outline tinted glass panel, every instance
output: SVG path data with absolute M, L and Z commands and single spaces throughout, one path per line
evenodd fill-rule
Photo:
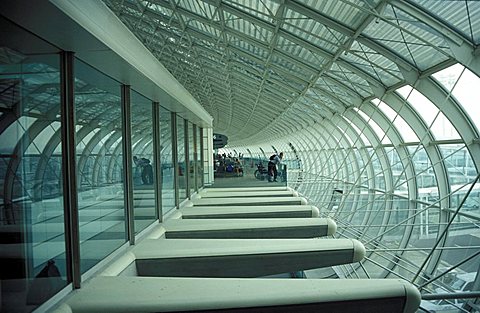
M 196 164 L 194 152 L 195 150 L 195 145 L 193 128 L 194 126 L 192 123 L 188 122 L 188 142 L 189 164 L 189 182 L 190 196 L 195 190 L 195 164 Z
M 201 188 L 203 185 L 203 170 L 202 149 L 202 129 L 199 127 L 197 127 L 196 138 L 196 161 L 197 167 L 196 176 L 197 184 L 197 188 Z
M 79 177 L 78 192 L 80 231 L 81 273 L 85 272 L 113 251 L 126 242 L 125 225 L 125 217 L 123 191 L 123 174 L 121 109 L 120 84 L 78 60 L 75 64 L 75 98 L 77 125 L 77 169 Z
M 162 179 L 162 212 L 164 215 L 175 207 L 175 193 L 174 170 L 172 147 L 172 131 L 171 112 L 161 106 L 160 111 L 160 142 L 161 146 L 160 151 L 161 157 Z
M 179 188 L 179 196 L 180 202 L 186 198 L 186 174 L 187 176 L 186 170 L 186 166 L 185 161 L 186 163 L 185 138 L 185 120 L 177 115 L 177 143 L 178 165 L 179 166 L 178 170 L 179 180 L 178 178 Z
M 133 91 L 131 94 L 131 122 L 132 136 L 131 140 L 132 144 L 133 166 L 132 172 L 133 176 L 134 210 L 135 226 L 135 232 L 137 233 L 144 229 L 156 219 L 156 215 L 154 185 L 154 170 L 155 166 L 153 162 L 153 123 L 152 104 L 150 100 Z
M 29 312 L 47 300 L 66 285 L 65 240 L 62 173 L 60 112 L 60 88 L 59 55 L 26 56 L 14 51 L 2 46 L 2 54 L 11 55 L 0 59 L 0 107 L 4 112 L 0 119 L 0 168 L 1 190 L 0 209 L 1 253 L 0 281 L 1 312 Z M 57 276 L 48 281 L 44 278 L 34 278 L 42 272 L 53 273 Z

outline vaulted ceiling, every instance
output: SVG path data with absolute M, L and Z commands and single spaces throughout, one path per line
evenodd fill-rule
M 229 136 L 229 141 L 238 143 L 256 141 L 273 136 L 280 136 L 328 118 L 366 100 L 382 97 L 386 91 L 407 84 L 413 85 L 418 77 L 432 69 L 446 66 L 469 55 L 480 41 L 480 34 L 476 32 L 480 20 L 469 18 L 480 12 L 480 2 L 419 0 L 415 1 L 384 0 L 189 0 L 103 0 L 107 5 L 214 118 L 214 131 Z

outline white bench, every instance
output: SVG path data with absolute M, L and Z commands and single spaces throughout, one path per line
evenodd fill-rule
M 331 313 L 342 312 L 369 313 L 373 312 L 412 313 L 416 311 L 420 302 L 420 292 L 406 281 L 395 279 L 360 279 L 356 280 L 334 279 L 264 279 L 168 278 L 146 277 L 114 277 L 102 276 L 94 278 L 73 294 L 55 313 L 126 312 L 136 313 L 141 312 L 247 312 L 255 313 L 302 312 L 327 312 Z
M 317 207 L 310 205 L 279 205 L 247 206 L 233 205 L 231 206 L 212 206 L 190 207 L 183 207 L 179 210 L 181 214 L 181 219 L 201 219 L 205 218 L 209 219 L 230 218 L 298 218 L 319 217 L 319 210 Z
M 352 239 L 145 239 L 131 249 L 135 256 L 137 271 L 140 276 L 208 277 L 258 277 L 337 265 L 353 263 L 362 260 L 365 254 L 365 248 L 359 241 Z
M 326 218 L 254 218 L 250 219 L 224 219 L 220 221 L 217 219 L 170 219 L 163 223 L 165 230 L 165 236 L 167 239 L 174 238 L 196 238 L 200 239 L 215 238 L 234 238 L 238 239 L 255 238 L 310 238 L 334 235 L 336 228 L 336 224 L 332 219 Z

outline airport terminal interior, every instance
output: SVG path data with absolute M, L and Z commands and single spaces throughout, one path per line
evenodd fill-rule
M 480 1 L 389 0 L 5 0 L 0 3 L 0 312 L 265 312 L 480 312 Z M 272 156 L 282 154 L 279 164 L 273 164 Z

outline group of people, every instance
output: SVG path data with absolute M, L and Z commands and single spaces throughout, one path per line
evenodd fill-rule
M 226 173 L 234 173 L 238 176 L 243 176 L 242 154 L 234 158 L 231 154 L 227 155 L 225 154 L 218 154 L 214 156 L 214 169 L 216 174 L 220 174 L 224 175 Z

